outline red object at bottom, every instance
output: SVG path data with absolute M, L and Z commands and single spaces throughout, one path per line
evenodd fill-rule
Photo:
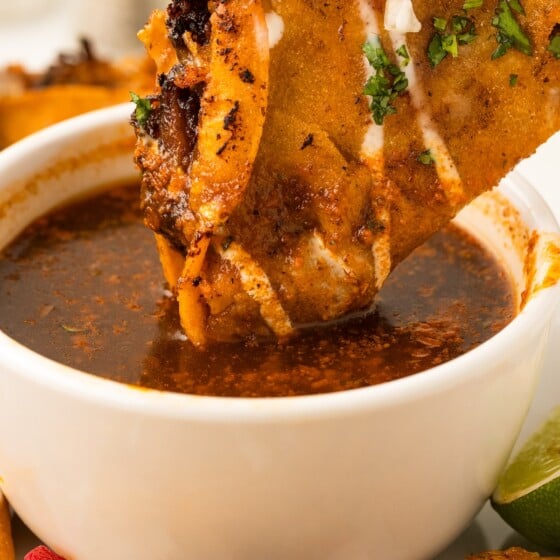
M 45 546 L 40 546 L 35 548 L 25 555 L 24 560 L 65 560 Z

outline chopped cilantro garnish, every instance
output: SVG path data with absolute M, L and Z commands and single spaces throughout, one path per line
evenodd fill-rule
M 497 48 L 492 55 L 492 59 L 498 58 L 504 55 L 509 49 L 514 48 L 529 56 L 533 54 L 533 47 L 528 37 L 517 20 L 514 12 L 523 15 L 525 11 L 519 0 L 500 0 L 496 11 L 496 15 L 492 20 L 492 25 L 498 29 L 496 37 L 498 44 Z
M 425 151 L 420 153 L 417 157 L 417 161 L 425 165 L 431 165 L 435 163 L 435 160 L 431 152 L 429 149 Z
M 472 42 L 476 37 L 475 29 L 473 20 L 467 17 L 463 16 L 453 16 L 452 21 L 452 27 L 453 31 L 457 36 L 457 40 L 459 44 L 467 44 Z
M 433 21 L 436 32 L 433 36 L 428 46 L 428 57 L 432 66 L 435 67 L 449 54 L 454 58 L 459 55 L 459 46 L 471 43 L 476 37 L 474 21 L 470 18 L 466 16 L 453 16 L 450 22 L 445 19 L 436 17 Z
M 437 32 L 432 38 L 429 44 L 428 49 L 428 57 L 432 67 L 436 67 L 448 54 L 443 47 L 442 36 Z
M 468 10 L 482 7 L 483 3 L 483 0 L 465 0 L 464 4 L 463 5 L 463 10 Z
M 368 42 L 363 45 L 363 51 L 368 61 L 373 68 L 377 70 L 383 69 L 387 67 L 390 63 L 389 59 L 386 54 L 380 42 L 379 37 L 376 36 L 375 38 Z
M 135 113 L 135 117 L 137 121 L 140 126 L 144 126 L 149 118 L 151 110 L 151 101 L 146 98 L 142 98 L 135 93 L 134 92 L 130 92 L 131 101 L 136 105 Z
M 520 14 L 525 15 L 525 11 L 520 1 L 521 0 L 507 0 L 511 8 Z
M 551 38 L 549 43 L 548 50 L 552 53 L 555 58 L 560 59 L 560 29 L 554 33 Z
M 404 93 L 408 86 L 408 80 L 405 75 L 397 65 L 391 63 L 381 44 L 378 36 L 363 45 L 363 51 L 375 72 L 368 80 L 364 87 L 364 94 L 371 97 L 370 109 L 375 123 L 382 126 L 385 116 L 396 113 L 396 108 L 392 104 L 398 96 Z
M 455 59 L 458 55 L 458 43 L 456 34 L 451 34 L 447 35 L 442 35 L 442 48 L 446 53 L 451 54 Z
M 471 21 L 468 17 L 464 16 L 452 16 L 452 30 L 454 34 L 462 33 L 466 28 L 467 30 Z
M 444 32 L 445 31 L 447 27 L 447 23 L 448 23 L 446 19 L 437 17 L 433 17 L 433 23 L 434 27 L 436 30 Z
M 402 45 L 397 49 L 396 53 L 403 59 L 403 63 L 402 63 L 405 67 L 409 64 L 410 60 L 410 56 L 407 49 L 406 45 Z
M 518 81 L 518 75 L 516 74 L 510 74 L 509 80 L 509 84 L 511 87 L 515 87 L 517 85 Z

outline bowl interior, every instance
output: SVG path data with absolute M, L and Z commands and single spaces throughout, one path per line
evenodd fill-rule
M 138 174 L 132 160 L 134 137 L 128 121 L 133 106 L 126 104 L 79 117 L 37 133 L 0 154 L 0 249 L 5 246 L 28 224 L 49 210 L 113 184 L 137 180 Z M 512 324 L 527 322 L 527 326 L 519 325 L 519 329 L 528 328 L 532 321 L 540 320 L 544 308 L 548 314 L 557 301 L 557 290 L 543 289 L 556 286 L 555 270 L 559 268 L 558 227 L 550 211 L 535 190 L 514 172 L 504 180 L 498 189 L 481 196 L 459 214 L 455 221 L 470 232 L 494 252 L 510 273 L 515 290 L 519 315 Z M 377 392 L 382 400 L 386 392 L 403 391 L 398 388 L 409 384 L 411 389 L 419 384 L 429 384 L 428 372 L 382 385 L 353 391 Z M 47 364 L 50 360 L 34 355 L 33 360 L 43 360 L 42 371 L 51 370 L 61 380 L 62 371 L 73 377 L 71 383 L 81 383 L 88 377 L 87 384 L 112 383 L 86 375 L 77 378 L 74 371 L 59 365 Z M 141 395 L 124 385 L 115 394 L 123 391 L 128 396 L 134 393 L 133 399 L 150 399 L 154 396 L 150 390 Z M 339 394 L 289 398 L 282 400 L 342 399 Z M 30 359 L 31 351 L 17 345 L 17 351 L 13 355 L 21 355 L 22 364 Z M 454 367 L 448 363 L 429 371 L 438 377 L 440 368 Z M 166 398 L 183 399 L 189 396 L 167 394 Z M 486 344 L 470 353 L 487 351 Z M 533 231 L 546 232 L 537 239 Z M 222 407 L 225 398 L 218 398 Z M 213 397 L 203 397 L 208 403 Z

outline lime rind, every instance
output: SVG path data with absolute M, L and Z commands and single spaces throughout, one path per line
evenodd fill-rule
M 493 502 L 500 504 L 505 504 L 516 501 L 528 494 L 532 494 L 541 487 L 550 484 L 560 476 L 560 406 L 554 410 L 541 428 L 529 439 L 510 463 L 498 481 L 498 485 L 492 497 Z
M 497 503 L 492 500 L 492 505 L 498 514 L 514 529 L 530 541 L 551 552 L 560 550 L 560 476 L 548 483 L 543 485 L 538 488 L 513 501 L 506 503 Z

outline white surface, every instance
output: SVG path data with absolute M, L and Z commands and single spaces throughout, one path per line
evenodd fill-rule
M 0 64 L 15 63 L 23 63 L 32 70 L 40 70 L 51 64 L 60 52 L 76 52 L 80 37 L 85 36 L 93 40 L 95 52 L 102 56 L 118 56 L 140 51 L 142 47 L 136 36 L 136 32 L 146 20 L 152 8 L 167 5 L 164 0 L 0 0 Z M 8 9 L 8 3 L 13 4 L 13 9 Z
M 73 32 L 67 8 L 72 0 L 52 0 L 47 4 L 48 10 L 42 2 L 37 11 L 27 9 L 24 16 L 23 11 L 15 9 L 10 15 L 7 9 L 0 17 L 0 64 L 22 63 L 32 70 L 39 70 L 44 68 L 52 62 L 59 52 L 76 49 L 77 43 L 77 34 Z M 2 0 L 2 2 L 17 4 L 13 0 Z
M 71 49 L 76 43 L 72 30 L 66 2 L 62 1 L 57 5 L 53 2 L 49 3 L 50 11 L 40 11 L 35 18 L 28 18 L 24 28 L 6 19 L 5 13 L 0 21 L 0 63 L 23 62 L 34 68 L 40 68 L 49 63 L 60 49 Z M 527 544 L 504 524 L 487 505 L 462 536 L 446 551 L 438 556 L 438 560 L 457 560 L 469 553 L 491 548 L 501 548 L 515 544 Z M 553 325 L 549 347 L 540 384 L 521 436 L 521 440 L 536 427 L 560 400 L 560 378 L 557 374 L 560 369 L 560 354 L 558 350 L 558 342 L 560 338 L 560 322 L 557 318 Z M 556 215 L 560 219 L 560 136 L 558 135 L 539 150 L 537 154 L 520 166 L 520 170 L 541 192 L 548 201 Z M 15 522 L 15 534 L 18 560 L 23 558 L 24 553 L 38 542 L 21 523 Z

